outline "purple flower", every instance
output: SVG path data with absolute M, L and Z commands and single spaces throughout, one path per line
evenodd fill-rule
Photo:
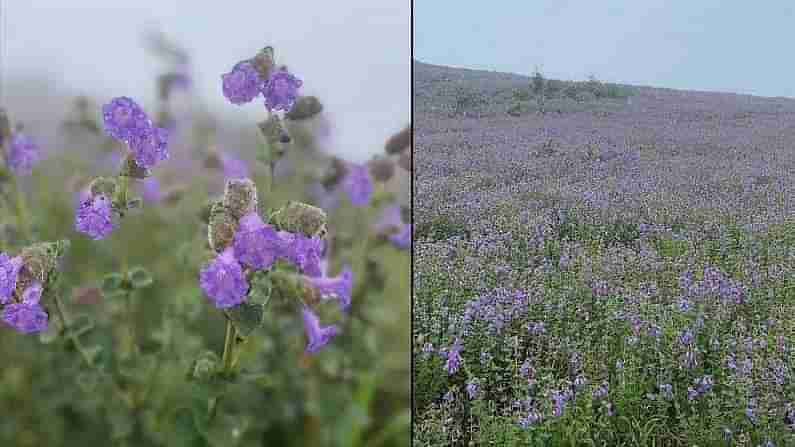
M 48 315 L 39 303 L 43 289 L 41 283 L 37 282 L 27 288 L 23 293 L 23 298 L 21 303 L 13 303 L 6 306 L 3 312 L 3 321 L 21 333 L 25 334 L 39 332 L 46 330 L 48 326 Z
M 447 361 L 445 367 L 449 375 L 455 374 L 458 370 L 460 366 L 460 353 L 463 348 L 461 344 L 459 339 L 456 339 L 453 345 L 448 352 L 447 357 Z
M 388 233 L 395 229 L 400 228 L 404 225 L 401 216 L 400 206 L 396 204 L 388 207 L 383 210 L 382 214 L 373 226 L 373 231 L 377 234 L 381 234 Z
M 284 251 L 284 243 L 272 226 L 265 224 L 256 212 L 252 212 L 241 218 L 239 227 L 234 237 L 234 256 L 241 262 L 257 270 L 268 269 Z
M 12 139 L 7 157 L 7 163 L 17 176 L 26 176 L 31 174 L 33 165 L 41 159 L 39 146 L 31 138 L 21 134 L 15 134 Z
M 321 275 L 320 264 L 320 260 L 323 249 L 323 241 L 318 238 L 311 238 L 307 237 L 302 234 L 294 234 L 286 232 L 280 232 L 278 233 L 286 247 L 285 258 L 299 268 L 306 276 L 316 277 Z
M 143 168 L 150 168 L 159 162 L 167 160 L 170 157 L 167 149 L 168 141 L 168 132 L 165 128 L 150 127 L 139 133 L 130 137 L 129 142 L 129 146 L 135 157 L 136 164 Z
M 245 162 L 231 154 L 227 153 L 221 153 L 221 159 L 222 167 L 225 179 L 230 179 L 249 178 L 249 171 Z
M 200 286 L 216 307 L 222 309 L 233 307 L 245 301 L 249 287 L 241 265 L 234 257 L 232 248 L 228 248 L 203 268 L 200 273 Z
M 310 282 L 321 294 L 324 298 L 328 296 L 338 299 L 340 303 L 342 310 L 345 311 L 350 307 L 353 282 L 353 272 L 347 265 L 337 277 L 328 277 L 324 276 L 308 278 Z
M 118 97 L 113 99 L 110 103 L 103 105 L 102 109 L 105 129 L 109 135 L 119 140 L 127 142 L 133 137 L 138 137 L 151 128 L 151 122 L 145 113 L 138 104 L 128 97 Z
M 145 201 L 155 203 L 160 201 L 163 197 L 163 193 L 162 193 L 159 180 L 155 177 L 149 177 L 142 180 L 142 188 L 143 186 L 142 196 Z
M 409 248 L 411 244 L 412 230 L 413 227 L 412 224 L 404 224 L 399 232 L 392 234 L 387 238 L 398 248 L 404 250 Z
M 348 173 L 342 183 L 342 188 L 348 196 L 352 204 L 357 207 L 366 206 L 369 202 L 374 188 L 366 165 L 349 164 L 348 169 Z
M 17 279 L 19 272 L 23 265 L 22 257 L 16 257 L 12 258 L 4 253 L 0 253 L 0 304 L 5 304 L 9 302 L 16 287 Z
M 466 390 L 470 400 L 475 398 L 477 394 L 479 387 L 479 383 L 478 379 L 472 379 L 467 383 Z
M 263 86 L 263 82 L 254 66 L 248 62 L 241 62 L 234 66 L 231 72 L 222 75 L 222 88 L 224 96 L 233 104 L 240 105 L 252 101 L 260 92 Z
M 270 111 L 276 111 L 280 110 L 289 111 L 294 104 L 298 96 L 298 90 L 302 85 L 302 81 L 297 78 L 285 70 L 280 70 L 273 73 L 263 87 L 262 92 L 265 99 L 266 108 Z
M 321 327 L 319 319 L 308 307 L 304 307 L 303 312 L 303 317 L 305 329 L 307 335 L 308 341 L 306 352 L 312 353 L 316 352 L 325 346 L 332 338 L 338 334 L 339 330 L 336 325 Z
M 76 230 L 89 236 L 94 240 L 100 240 L 105 238 L 114 230 L 113 213 L 111 204 L 111 200 L 104 195 L 98 194 L 83 201 L 79 206 L 77 210 L 76 221 Z

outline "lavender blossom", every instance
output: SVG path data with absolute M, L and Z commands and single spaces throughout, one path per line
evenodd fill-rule
M 366 165 L 349 164 L 348 169 L 348 173 L 342 183 L 342 188 L 348 196 L 352 204 L 357 207 L 361 207 L 366 206 L 369 202 L 374 190 L 373 184 L 369 174 L 369 171 Z
M 314 353 L 318 351 L 330 342 L 331 339 L 339 333 L 339 328 L 335 325 L 326 326 L 324 327 L 320 326 L 319 319 L 308 307 L 304 307 L 303 312 L 303 318 L 305 330 L 308 339 L 308 343 L 305 351 L 309 353 Z
M 264 84 L 257 71 L 253 65 L 249 62 L 241 62 L 234 66 L 231 72 L 222 75 L 222 88 L 224 96 L 233 104 L 240 105 L 250 102 L 259 94 Z
M 17 176 L 26 176 L 31 174 L 33 166 L 41 159 L 40 148 L 30 137 L 18 133 L 13 136 L 7 156 L 7 164 Z
M 135 161 L 138 166 L 146 169 L 151 168 L 159 162 L 169 159 L 168 144 L 168 132 L 165 128 L 150 127 L 134 135 L 129 138 L 129 146 L 135 158 Z
M 100 240 L 105 238 L 114 230 L 115 226 L 113 219 L 113 213 L 111 200 L 102 194 L 98 194 L 87 199 L 80 203 L 76 215 L 76 230 L 87 235 L 94 240 Z
M 351 296 L 353 284 L 353 273 L 350 267 L 346 266 L 340 274 L 336 277 L 328 277 L 324 276 L 316 277 L 309 277 L 308 279 L 313 286 L 319 291 L 324 298 L 334 298 L 338 300 L 343 311 L 347 311 L 351 304 Z
M 266 108 L 270 111 L 280 111 L 278 110 L 289 111 L 293 106 L 298 96 L 298 90 L 302 85 L 302 81 L 297 78 L 285 70 L 280 70 L 273 73 L 262 88 L 262 93 L 265 98 L 265 102 Z
M 200 273 L 200 287 L 218 309 L 226 309 L 238 305 L 246 300 L 249 285 L 244 274 L 242 267 L 234 256 L 232 248 L 227 248 L 212 261 L 203 268 Z
M 289 261 L 299 268 L 306 276 L 316 277 L 321 275 L 320 264 L 320 260 L 324 246 L 322 238 L 309 238 L 301 234 L 296 234 L 283 232 L 278 233 L 286 247 L 286 250 L 283 256 Z
M 463 348 L 461 344 L 460 339 L 456 339 L 453 345 L 449 350 L 447 354 L 447 359 L 446 363 L 445 368 L 449 375 L 453 375 L 459 370 L 460 364 L 461 359 L 460 354 Z
M 129 97 L 115 97 L 110 103 L 103 105 L 102 109 L 105 131 L 111 136 L 119 140 L 127 142 L 132 138 L 139 137 L 144 133 L 150 129 L 152 125 L 150 120 L 138 104 Z
M 21 333 L 26 334 L 44 331 L 48 326 L 48 321 L 49 317 L 47 313 L 39 304 L 43 289 L 41 283 L 37 282 L 31 285 L 24 291 L 21 303 L 13 303 L 6 306 L 3 311 L 3 321 Z
M 16 288 L 18 275 L 23 265 L 22 258 L 18 256 L 12 258 L 4 253 L 0 253 L 0 304 L 6 304 L 11 300 L 13 293 Z
M 239 222 L 239 226 L 234 238 L 234 256 L 242 263 L 256 270 L 260 270 L 270 268 L 276 260 L 285 253 L 285 243 L 272 226 L 265 224 L 255 211 L 242 217 Z

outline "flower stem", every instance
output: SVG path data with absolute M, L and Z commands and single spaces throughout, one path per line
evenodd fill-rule
M 223 373 L 225 374 L 231 371 L 232 367 L 233 352 L 234 348 L 235 329 L 231 321 L 232 320 L 227 319 L 226 324 L 226 330 L 224 346 L 224 350 L 222 356 Z
M 27 210 L 23 193 L 18 180 L 14 181 L 16 207 L 18 222 L 18 226 L 20 233 L 23 237 L 24 241 L 30 240 L 30 233 Z
M 226 319 L 226 329 L 224 346 L 224 350 L 222 356 L 222 374 L 225 375 L 229 373 L 233 368 L 234 350 L 236 334 L 236 331 L 230 319 Z M 208 407 L 208 422 L 213 420 L 217 412 L 218 404 L 222 396 L 209 398 Z

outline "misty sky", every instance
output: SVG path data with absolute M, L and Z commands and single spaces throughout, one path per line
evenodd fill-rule
M 795 2 L 770 0 L 762 2 L 707 0 L 580 1 L 548 0 L 492 2 L 488 3 L 445 0 L 415 0 L 415 58 L 427 63 L 530 74 L 538 64 L 549 77 L 581 80 L 592 74 L 603 80 L 632 84 L 682 89 L 746 93 L 764 96 L 795 96 L 795 58 L 792 47 L 795 37 Z
M 268 43 L 277 49 L 277 62 L 285 64 L 304 81 L 303 93 L 319 95 L 334 123 L 332 150 L 360 161 L 382 150 L 385 139 L 410 121 L 410 4 L 406 1 L 345 0 L 332 2 L 306 1 L 188 1 L 138 0 L 130 2 L 109 2 L 105 0 L 0 0 L 0 10 L 5 16 L 0 23 L 0 73 L 5 80 L 27 76 L 48 77 L 61 86 L 92 94 L 100 101 L 123 95 L 138 98 L 145 104 L 153 104 L 156 94 L 154 78 L 163 68 L 156 57 L 144 50 L 142 34 L 145 29 L 158 28 L 188 49 L 193 60 L 196 84 L 204 99 L 216 112 L 249 120 L 263 119 L 264 110 L 260 100 L 241 107 L 230 104 L 222 97 L 220 75 L 230 70 L 235 62 L 252 56 Z

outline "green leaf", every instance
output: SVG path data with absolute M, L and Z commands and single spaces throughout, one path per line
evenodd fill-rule
M 239 305 L 229 309 L 225 312 L 228 318 L 230 319 L 240 335 L 244 337 L 249 335 L 263 323 L 265 311 L 265 305 L 257 303 L 244 302 Z
M 103 279 L 101 288 L 103 295 L 107 298 L 113 298 L 124 294 L 128 291 L 124 287 L 124 279 L 123 275 L 117 272 L 106 274 Z
M 129 200 L 128 201 L 126 206 L 128 210 L 132 211 L 142 209 L 143 207 L 143 202 L 142 198 L 138 197 L 136 197 Z
M 251 285 L 247 302 L 251 303 L 267 305 L 272 294 L 273 286 L 269 273 L 264 271 L 259 271 L 254 273 L 250 281 Z
M 148 270 L 141 266 L 137 266 L 132 268 L 128 272 L 128 277 L 131 283 L 132 287 L 136 289 L 143 288 L 150 286 L 153 282 L 153 278 L 151 274 Z

